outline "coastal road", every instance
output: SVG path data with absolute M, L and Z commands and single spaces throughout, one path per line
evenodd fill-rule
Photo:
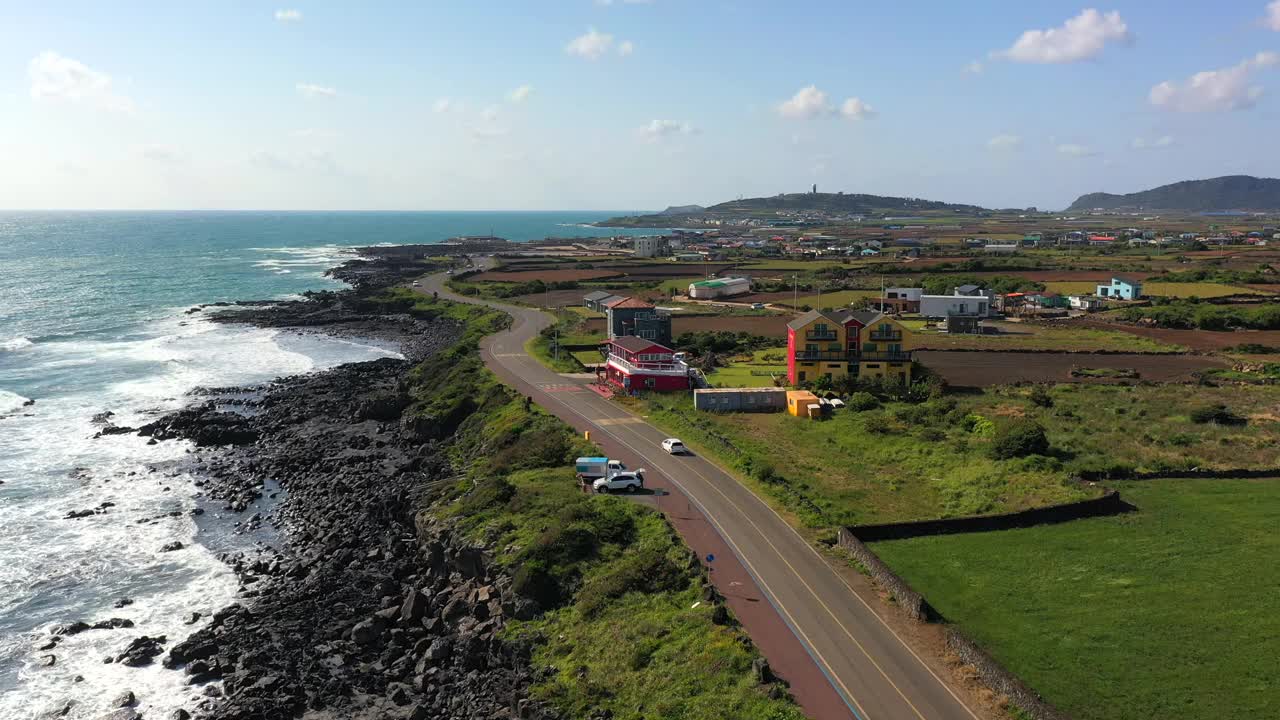
M 860 720 L 978 720 L 978 716 L 877 614 L 781 516 L 722 468 L 700 456 L 670 456 L 660 449 L 665 433 L 588 388 L 586 382 L 555 373 L 527 354 L 523 346 L 553 321 L 549 315 L 536 309 L 458 296 L 445 287 L 445 274 L 422 277 L 419 291 L 457 301 L 484 304 L 507 312 L 514 319 L 510 329 L 487 337 L 481 344 L 482 359 L 501 379 L 580 431 L 589 430 L 593 441 L 632 467 L 646 467 L 660 507 L 691 547 L 707 561 L 714 582 L 771 665 L 787 681 L 804 710 L 814 719 L 853 718 Z M 669 494 L 662 492 L 663 478 L 669 485 Z

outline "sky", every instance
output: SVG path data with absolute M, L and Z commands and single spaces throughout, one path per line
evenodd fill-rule
M 912 2 L 865 0 L 475 0 L 405 2 L 290 0 L 186 0 L 179 2 L 0 0 L 0 207 L 13 209 L 644 210 L 809 189 L 899 195 L 996 207 L 1064 208 L 1086 191 L 1133 192 L 1169 182 L 1229 174 L 1280 175 L 1280 0 L 1197 2 L 1120 1 L 1094 6 L 1071 2 Z

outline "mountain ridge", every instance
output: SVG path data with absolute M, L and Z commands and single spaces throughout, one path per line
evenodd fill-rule
M 1067 211 L 1134 209 L 1192 211 L 1200 212 L 1226 210 L 1280 210 L 1280 179 L 1240 175 L 1230 175 L 1207 179 L 1181 181 L 1134 193 L 1120 194 L 1098 192 L 1082 195 L 1069 207 Z

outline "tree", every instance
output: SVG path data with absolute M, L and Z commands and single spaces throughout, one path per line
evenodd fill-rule
M 1028 420 L 1020 420 L 1009 423 L 998 428 L 990 449 L 990 453 L 994 459 L 1004 460 L 1036 455 L 1044 455 L 1048 453 L 1050 445 L 1044 428 L 1036 422 Z

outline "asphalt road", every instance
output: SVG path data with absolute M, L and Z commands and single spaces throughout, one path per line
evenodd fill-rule
M 701 456 L 671 456 L 662 451 L 663 432 L 586 387 L 584 382 L 556 374 L 525 353 L 524 344 L 552 322 L 551 316 L 534 309 L 456 296 L 445 287 L 446 275 L 423 277 L 419 290 L 455 300 L 489 305 L 511 314 L 512 328 L 487 338 L 480 347 L 485 362 L 498 376 L 577 429 L 591 431 L 591 439 L 632 467 L 646 467 L 646 484 L 658 488 L 659 505 L 702 558 L 718 547 L 722 553 L 709 563 L 713 578 L 764 655 L 787 681 L 806 712 L 818 720 L 855 717 L 861 720 L 978 720 L 975 714 L 781 516 L 721 468 Z M 670 484 L 671 495 L 663 495 L 664 482 Z

